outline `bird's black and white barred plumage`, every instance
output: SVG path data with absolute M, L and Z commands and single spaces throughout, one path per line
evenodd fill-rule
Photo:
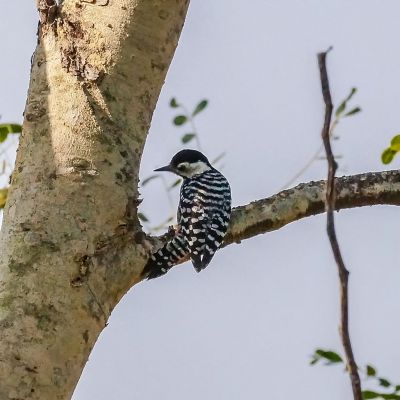
M 182 258 L 189 256 L 197 272 L 199 272 L 207 266 L 222 242 L 228 227 L 231 211 L 231 193 L 229 183 L 221 173 L 211 166 L 206 157 L 200 152 L 193 150 L 183 150 L 175 155 L 170 165 L 159 169 L 174 172 L 183 177 L 183 182 L 180 193 L 180 200 L 178 210 L 178 230 L 174 237 L 155 253 L 151 257 L 144 270 L 143 275 L 149 279 L 163 275 Z

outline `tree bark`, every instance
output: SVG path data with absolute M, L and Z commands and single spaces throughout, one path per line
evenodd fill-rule
M 64 0 L 59 7 L 53 0 L 37 0 L 41 23 L 39 30 L 38 45 L 33 59 L 30 84 L 21 137 L 1 234 L 0 277 L 0 399 L 32 399 L 49 400 L 70 398 L 90 352 L 111 311 L 134 278 L 134 271 L 140 271 L 147 253 L 140 240 L 141 228 L 136 215 L 138 199 L 138 173 L 141 155 L 154 108 L 183 25 L 189 0 L 130 0 L 96 1 Z M 122 264 L 118 245 L 109 246 L 121 237 L 121 243 L 131 242 L 129 277 Z M 92 255 L 106 249 L 109 257 L 106 263 L 93 263 Z
M 141 280 L 140 274 L 152 248 L 164 239 L 145 236 L 137 219 L 138 193 L 138 175 L 140 160 L 153 111 L 180 34 L 188 6 L 188 0 L 64 0 L 59 7 L 54 0 L 37 0 L 40 17 L 39 42 L 34 56 L 23 130 L 2 226 L 0 264 L 0 399 L 65 400 L 70 398 L 89 355 L 113 308 L 130 287 Z M 225 245 L 276 229 L 301 218 L 323 212 L 325 181 L 304 184 L 234 210 Z M 377 204 L 400 204 L 400 172 L 390 171 L 337 178 L 337 209 Z
M 233 212 L 228 233 L 224 241 L 224 246 L 261 234 L 279 229 L 290 223 L 325 212 L 325 194 L 326 180 L 302 183 L 293 188 L 282 191 L 268 198 L 256 201 L 244 206 L 236 207 Z M 335 210 L 377 205 L 400 205 L 400 170 L 372 172 L 357 175 L 335 178 L 336 195 Z

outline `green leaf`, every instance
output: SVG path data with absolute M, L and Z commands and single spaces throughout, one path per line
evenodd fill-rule
M 181 142 L 184 144 L 188 143 L 197 135 L 193 133 L 188 133 L 183 136 L 182 135 Z
M 193 117 L 202 111 L 207 107 L 208 103 L 208 101 L 207 100 L 203 100 L 199 102 L 195 108 L 192 114 Z
M 179 105 L 176 99 L 177 98 L 171 98 L 170 103 L 169 102 L 170 107 L 175 108 L 179 107 Z
M 3 209 L 6 203 L 6 201 L 8 193 L 8 188 L 4 188 L 0 189 L 0 209 Z
M 349 101 L 354 95 L 355 94 L 356 94 L 358 89 L 355 87 L 353 87 L 350 92 L 346 99 L 346 101 Z
M 391 382 L 384 378 L 379 378 L 379 385 L 386 388 L 391 386 Z
M 380 394 L 369 390 L 366 390 L 362 391 L 362 396 L 364 400 L 379 398 L 380 396 Z
M 179 115 L 174 118 L 173 122 L 176 126 L 180 126 L 186 123 L 188 119 L 187 118 L 185 115 Z
M 145 222 L 149 222 L 148 218 L 142 213 L 139 212 L 137 215 L 138 215 L 139 220 Z
M 180 178 L 178 179 L 171 184 L 168 188 L 168 191 L 172 190 L 174 188 L 180 184 L 181 183 L 181 179 Z
M 0 143 L 4 142 L 7 138 L 8 134 L 9 133 L 3 130 L 0 130 Z
M 327 363 L 327 365 L 332 364 L 344 362 L 342 358 L 339 354 L 335 352 L 330 350 L 316 349 L 314 353 L 310 362 L 311 366 L 315 364 L 322 359 L 324 359 Z
M 346 106 L 346 101 L 343 101 L 338 107 L 335 112 L 335 116 L 337 117 L 341 115 L 345 110 Z
M 400 400 L 400 395 L 399 395 L 392 393 L 390 394 L 380 394 L 380 397 L 386 400 Z
M 395 145 L 400 144 L 400 135 L 397 135 L 393 137 L 391 141 L 391 145 Z
M 386 393 L 380 393 L 368 390 L 366 390 L 362 392 L 363 399 L 376 399 L 376 398 L 388 400 L 400 400 L 400 395 L 393 393 L 384 394 Z
M 383 164 L 387 164 L 391 163 L 393 159 L 397 152 L 391 149 L 392 148 L 388 148 L 384 150 L 381 156 L 381 160 Z
M 22 126 L 18 124 L 0 124 L 0 132 L 4 132 L 2 131 L 9 133 L 21 133 L 22 131 Z
M 338 363 L 343 362 L 343 360 L 341 356 L 335 352 L 333 351 L 328 350 L 328 351 L 320 349 L 316 349 L 315 353 L 322 358 L 326 359 L 329 363 Z
M 376 376 L 376 369 L 370 365 L 368 365 L 367 364 L 366 369 L 367 376 L 372 377 L 372 376 Z
M 160 175 L 152 175 L 146 178 L 141 182 L 141 186 L 144 186 L 152 180 L 160 177 L 158 176 Z
M 391 141 L 390 148 L 395 151 L 400 151 L 400 135 L 397 135 L 393 137 Z
M 346 117 L 351 116 L 360 112 L 361 112 L 361 108 L 360 107 L 356 107 L 354 108 L 345 114 L 344 113 L 344 117 Z
M 347 106 L 347 102 L 352 98 L 357 91 L 357 88 L 353 87 L 347 97 L 342 101 L 338 107 L 335 112 L 335 117 L 339 117 L 345 110 Z M 353 108 L 352 112 L 354 110 Z M 358 112 L 357 110 L 356 112 Z M 347 116 L 346 114 L 345 116 Z
M 7 138 L 9 136 L 7 135 L 13 133 L 11 134 L 21 133 L 22 129 L 22 126 L 18 124 L 0 124 L 0 143 L 4 142 Z
M 396 385 L 395 388 L 395 392 L 399 392 L 400 390 L 400 385 Z

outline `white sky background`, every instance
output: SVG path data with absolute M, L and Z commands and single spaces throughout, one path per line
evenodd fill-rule
M 329 55 L 328 66 L 334 100 L 338 103 L 354 85 L 360 89 L 353 104 L 363 107 L 363 112 L 342 122 L 337 131 L 341 139 L 334 143 L 336 153 L 344 157 L 340 160 L 341 174 L 385 169 L 380 162 L 380 152 L 400 129 L 399 102 L 399 0 L 351 0 L 250 0 L 192 0 L 186 24 L 156 110 L 142 165 L 142 177 L 148 176 L 154 168 L 165 164 L 180 147 L 179 136 L 185 132 L 170 125 L 174 112 L 167 106 L 172 95 L 192 108 L 202 97 L 210 99 L 210 107 L 196 119 L 205 153 L 211 158 L 226 150 L 224 173 L 231 183 L 235 206 L 273 194 L 308 160 L 320 143 L 323 108 L 315 53 L 333 45 L 335 50 Z M 175 269 L 161 279 L 137 285 L 120 303 L 94 349 L 74 396 L 74 400 L 98 399 L 140 400 L 269 399 L 334 400 L 351 398 L 350 384 L 341 367 L 309 367 L 309 356 L 317 346 L 341 350 L 338 334 L 338 286 L 336 270 L 325 233 L 325 216 L 320 216 L 297 222 L 278 231 L 223 249 L 204 272 L 197 275 L 189 264 Z M 370 362 L 378 367 L 381 374 L 395 380 L 400 375 L 399 316 L 400 312 L 398 250 L 399 211 L 393 207 L 375 207 L 340 212 L 337 216 L 337 229 L 345 261 L 351 272 L 351 331 L 356 356 L 360 365 Z M 36 41 L 37 17 L 32 0 L 0 1 L 0 94 L 0 112 L 3 121 L 21 121 L 27 88 L 31 57 Z M 143 211 L 155 221 L 160 221 L 170 212 L 160 184 L 153 182 L 142 191 L 144 200 Z M 317 161 L 299 181 L 317 180 L 326 176 L 325 161 Z

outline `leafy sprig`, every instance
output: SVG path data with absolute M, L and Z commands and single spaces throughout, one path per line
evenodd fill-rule
M 336 131 L 337 125 L 341 122 L 343 118 L 354 116 L 363 110 L 358 106 L 350 106 L 351 101 L 358 90 L 356 87 L 352 87 L 348 95 L 340 102 L 338 106 L 335 110 L 334 116 L 335 116 L 330 128 L 330 135 L 333 140 L 337 140 L 340 138 Z M 308 161 L 301 167 L 297 173 L 293 176 L 280 188 L 281 190 L 285 189 L 289 187 L 312 166 L 314 162 L 318 160 L 326 160 L 325 155 L 323 155 L 323 144 L 320 144 Z M 340 155 L 335 155 L 335 160 L 343 157 Z
M 0 126 L 0 142 L 1 146 L 0 151 L 0 156 L 4 156 L 0 166 L 0 175 L 4 175 L 6 174 L 11 175 L 14 166 L 8 159 L 6 153 L 13 143 L 7 145 L 5 142 L 10 138 L 10 135 L 19 135 L 22 131 L 22 125 L 15 123 L 2 123 Z M 0 209 L 3 209 L 6 203 L 8 192 L 8 187 L 4 187 L 0 189 Z
M 379 375 L 377 369 L 369 363 L 364 368 L 360 368 L 363 373 L 364 380 L 373 382 L 378 389 L 373 390 L 369 389 L 361 391 L 364 400 L 372 399 L 395 400 L 400 400 L 400 384 L 393 383 L 388 379 Z M 310 364 L 314 365 L 321 362 L 327 366 L 344 364 L 343 356 L 332 350 L 317 348 L 311 356 Z
M 195 118 L 207 108 L 209 103 L 207 99 L 203 99 L 197 103 L 193 110 L 189 111 L 189 108 L 179 101 L 174 97 L 170 100 L 169 105 L 173 110 L 179 112 L 172 118 L 172 123 L 177 129 L 185 128 L 179 139 L 182 145 L 187 145 L 194 142 L 194 146 L 197 150 L 202 151 L 199 132 L 196 125 Z M 139 218 L 149 231 L 155 232 L 163 229 L 172 223 L 175 217 L 175 206 L 172 199 L 172 192 L 177 189 L 182 180 L 179 177 L 172 182 L 168 182 L 164 174 L 152 174 L 144 179 L 141 183 L 142 188 L 151 182 L 161 181 L 163 186 L 166 197 L 170 205 L 171 210 L 170 214 L 164 222 L 156 226 L 151 226 L 148 216 L 142 213 L 137 214 Z M 220 153 L 211 163 L 215 164 L 221 161 L 224 157 L 226 153 Z

